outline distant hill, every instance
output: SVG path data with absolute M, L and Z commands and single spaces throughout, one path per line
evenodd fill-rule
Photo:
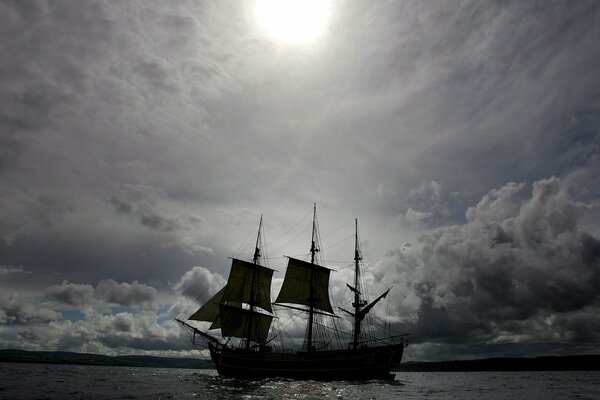
M 65 352 L 27 351 L 21 350 L 8 349 L 4 350 L 0 350 L 0 362 L 35 363 L 65 364 L 86 365 L 124 366 L 133 367 L 174 368 L 185 368 L 196 369 L 213 368 L 212 363 L 206 360 L 190 358 L 178 358 L 160 357 L 131 355 L 127 356 L 109 356 L 85 353 Z
M 404 362 L 395 371 L 420 372 L 460 372 L 483 371 L 600 371 L 600 355 L 577 355 L 575 356 L 551 356 L 531 358 L 498 358 L 467 360 L 459 360 L 436 362 Z M 116 366 L 168 368 L 207 369 L 215 367 L 210 361 L 202 359 L 143 356 L 130 355 L 126 356 L 109 356 L 85 353 L 64 352 L 31 351 L 8 349 L 0 351 L 0 362 L 35 363 Z
M 467 360 L 460 360 L 436 362 L 407 362 L 401 364 L 397 371 L 428 372 L 497 371 L 595 371 L 600 370 L 600 355 L 576 355 L 574 356 L 548 356 L 532 358 L 498 358 Z

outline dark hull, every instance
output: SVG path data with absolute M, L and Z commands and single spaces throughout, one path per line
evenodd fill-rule
M 211 356 L 216 366 L 218 373 L 223 376 L 247 379 L 258 379 L 274 377 L 297 379 L 326 380 L 357 380 L 380 379 L 394 379 L 391 369 L 399 366 L 403 354 L 404 344 L 399 344 L 351 350 L 341 350 L 312 352 L 282 353 L 235 350 L 210 346 Z

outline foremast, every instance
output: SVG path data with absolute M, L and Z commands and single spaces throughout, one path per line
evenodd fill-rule
M 260 245 L 261 241 L 262 220 L 261 216 L 258 235 L 252 262 L 237 259 L 233 258 L 227 284 L 192 315 L 187 319 L 191 320 L 213 322 L 207 330 L 220 329 L 223 337 L 235 337 L 245 340 L 245 348 L 249 351 L 251 341 L 261 345 L 265 344 L 273 316 L 264 312 L 272 313 L 270 292 L 273 270 L 258 264 L 261 257 Z M 208 334 L 204 332 L 203 337 L 207 338 Z
M 246 349 L 249 349 L 251 341 L 250 339 L 254 323 L 255 315 L 256 311 L 255 308 L 255 295 L 256 287 L 257 271 L 253 269 L 251 283 L 249 304 L 248 302 L 250 312 L 248 320 L 247 332 L 246 345 Z M 253 258 L 253 265 L 260 265 L 259 261 L 261 257 L 261 252 L 260 248 L 262 227 L 263 215 L 261 214 Z

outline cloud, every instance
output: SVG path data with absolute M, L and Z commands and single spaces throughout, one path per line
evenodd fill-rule
M 178 247 L 190 253 L 199 252 L 212 252 L 211 248 L 202 245 L 203 239 L 202 229 L 206 227 L 203 218 L 193 215 L 171 215 L 169 200 L 163 189 L 151 186 L 124 184 L 119 193 L 111 196 L 110 203 L 119 214 L 127 216 L 133 219 L 143 227 L 159 232 L 165 236 L 161 247 Z
M 20 266 L 8 266 L 0 265 L 0 276 L 5 276 L 17 274 L 30 274 L 33 272 L 25 270 L 24 267 Z
M 184 274 L 181 278 L 174 286 L 175 291 L 180 295 L 184 296 L 192 300 L 198 300 L 202 302 L 206 301 L 226 284 L 226 280 L 221 275 L 213 273 L 204 267 L 196 266 Z
M 417 227 L 428 227 L 444 225 L 453 220 L 457 219 L 457 213 L 460 209 L 459 197 L 459 193 L 449 193 L 442 185 L 435 181 L 422 182 L 420 186 L 409 190 L 407 203 L 409 207 L 404 216 L 405 220 L 409 225 Z
M 87 305 L 93 300 L 94 290 L 93 286 L 88 284 L 75 284 L 64 281 L 59 285 L 52 285 L 46 289 L 46 295 L 48 298 L 71 306 L 80 307 Z
M 46 324 L 14 325 L 0 325 L 0 348 L 21 348 L 35 350 L 54 350 L 87 352 L 114 355 L 133 354 L 165 355 L 174 356 L 191 356 L 192 346 L 188 337 L 176 322 L 169 320 L 162 323 L 157 323 L 157 315 L 150 311 L 135 313 L 120 313 L 113 315 L 93 314 L 84 320 L 73 322 L 66 320 L 50 322 Z
M 125 282 L 119 283 L 111 279 L 100 281 L 96 287 L 95 296 L 109 303 L 125 306 L 152 305 L 156 300 L 157 292 L 154 287 L 134 281 L 130 284 Z
M 27 300 L 17 295 L 13 294 L 8 295 L 2 294 L 0 297 L 0 324 L 16 324 L 39 323 L 43 323 L 62 319 L 62 315 L 58 312 L 39 304 L 33 304 Z
M 541 332 L 544 320 L 569 326 L 586 338 L 584 316 L 595 310 L 594 294 L 583 278 L 593 279 L 600 212 L 584 205 L 597 202 L 600 194 L 597 68 L 600 6 L 594 1 L 542 4 L 515 2 L 486 4 L 476 1 L 336 2 L 328 34 L 307 47 L 275 45 L 258 31 L 247 2 L 118 3 L 81 0 L 76 5 L 62 1 L 0 1 L 0 51 L 11 56 L 0 58 L 0 255 L 2 292 L 47 293 L 39 307 L 136 307 L 148 311 L 175 289 L 180 297 L 171 309 L 184 314 L 223 285 L 223 259 L 233 254 L 264 211 L 267 239 L 279 236 L 295 224 L 316 200 L 325 225 L 358 216 L 370 242 L 364 246 L 382 275 L 398 282 L 391 295 L 402 311 L 393 316 L 428 338 L 445 338 L 438 319 L 456 327 L 449 335 L 523 338 L 518 331 Z M 64 339 L 84 342 L 92 325 L 59 323 L 53 327 Z M 133 332 L 135 324 L 122 314 L 111 329 Z M 13 307 L 0 313 L 3 321 L 35 312 Z M 46 336 L 39 328 L 21 330 L 21 338 Z M 555 174 L 559 184 L 539 180 Z M 510 182 L 536 182 L 533 195 L 526 184 Z M 93 345 L 104 352 L 108 348 L 96 340 Z M 409 240 L 414 246 L 394 249 Z M 327 255 L 337 260 L 336 248 Z M 469 305 L 474 299 L 484 310 Z M 500 322 L 504 314 L 513 324 Z
M 185 273 L 173 287 L 178 297 L 176 301 L 172 304 L 169 310 L 169 314 L 177 318 L 185 320 L 191 315 L 204 303 L 211 297 L 226 285 L 226 281 L 220 274 L 214 273 L 203 267 L 197 266 Z
M 107 279 L 99 282 L 95 288 L 89 284 L 77 284 L 64 281 L 58 285 L 53 285 L 47 288 L 45 292 L 48 299 L 71 306 L 80 308 L 91 305 L 101 305 L 99 304 L 118 305 L 128 307 L 134 306 L 151 307 L 156 307 L 156 300 L 157 292 L 154 287 L 134 281 L 131 283 L 123 282 L 119 283 L 111 279 Z
M 180 229 L 179 223 L 174 219 L 161 215 L 157 210 L 157 202 L 159 198 L 165 197 L 166 193 L 162 189 L 140 185 L 126 185 L 123 189 L 122 193 L 112 196 L 110 200 L 116 211 L 122 214 L 133 216 L 140 224 L 151 229 L 167 232 L 171 232 Z
M 175 321 L 169 320 L 161 324 L 157 323 L 156 319 L 156 315 L 147 312 L 134 314 L 126 313 L 120 313 L 114 316 L 105 316 L 98 320 L 94 320 L 93 324 L 98 330 L 97 338 L 100 343 L 109 348 L 116 349 L 130 349 L 152 351 L 179 350 L 189 350 L 192 346 L 187 336 L 181 328 Z
M 475 342 L 532 341 L 600 341 L 597 328 L 600 321 L 594 314 L 600 310 L 600 239 L 580 229 L 581 221 L 593 207 L 573 200 L 565 184 L 557 177 L 533 182 L 531 198 L 524 198 L 525 185 L 509 183 L 497 190 L 492 190 L 476 205 L 467 210 L 465 224 L 439 228 L 419 238 L 419 245 L 408 250 L 391 252 L 376 266 L 377 270 L 399 286 L 393 295 L 398 307 L 399 327 L 413 333 L 414 339 L 420 342 L 436 342 L 471 341 Z

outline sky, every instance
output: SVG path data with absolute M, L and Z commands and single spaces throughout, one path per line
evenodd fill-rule
M 354 249 L 354 217 L 359 219 L 363 256 L 374 277 L 372 294 L 391 286 L 388 306 L 373 309 L 378 317 L 388 310 L 394 332 L 411 334 L 405 360 L 420 360 L 599 353 L 600 343 L 600 3 L 594 0 L 562 1 L 323 1 L 323 9 L 304 14 L 296 9 L 292 22 L 277 16 L 268 23 L 255 1 L 178 1 L 0 0 L 0 213 L 0 348 L 79 351 L 106 354 L 196 355 L 174 317 L 184 318 L 225 284 L 231 257 L 251 258 L 260 215 L 264 217 L 264 238 L 276 284 L 280 284 L 286 266 L 282 255 L 308 254 L 312 206 L 317 203 L 323 260 L 332 267 L 332 299 L 342 306 L 352 298 L 345 285 Z

